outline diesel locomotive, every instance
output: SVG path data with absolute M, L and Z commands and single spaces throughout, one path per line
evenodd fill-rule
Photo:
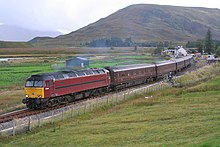
M 69 103 L 79 99 L 100 95 L 108 92 L 126 88 L 141 84 L 147 83 L 162 78 L 171 72 L 174 74 L 181 71 L 191 65 L 192 56 L 187 56 L 182 58 L 151 64 L 137 64 L 118 66 L 112 66 L 103 68 L 93 69 L 80 70 L 76 71 L 75 70 L 69 71 L 62 71 L 50 73 L 37 74 L 32 76 L 26 80 L 24 91 L 25 91 L 25 96 L 26 98 L 21 101 L 30 109 L 42 109 L 65 103 Z

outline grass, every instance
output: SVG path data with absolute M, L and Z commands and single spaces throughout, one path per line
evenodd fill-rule
M 30 75 L 39 73 L 48 72 L 52 71 L 52 70 L 49 63 L 23 63 L 21 64 L 13 64 L 1 65 L 0 63 L 0 74 L 1 72 L 0 81 L 0 88 L 7 88 L 11 86 L 23 86 L 25 79 L 29 77 Z
M 201 81 L 212 79 L 211 78 L 216 76 L 219 75 L 220 71 L 220 64 L 218 63 L 219 64 L 214 64 L 207 66 L 204 67 L 199 69 L 196 71 L 188 73 L 184 76 L 175 80 L 176 85 L 181 87 L 185 87 L 186 86 L 198 84 L 198 82 L 202 82 Z
M 54 127 L 50 125 L 46 125 L 39 129 L 14 137 L 1 137 L 2 142 L 0 145 L 5 146 L 70 146 L 219 146 L 220 142 L 220 114 L 220 95 L 219 91 L 220 75 L 204 83 L 192 87 L 176 88 L 169 89 L 152 94 L 152 98 L 146 99 L 145 97 L 150 95 L 143 94 L 122 104 L 106 109 L 101 109 L 91 113 L 87 113 L 76 118 L 68 120 L 64 122 L 57 122 Z

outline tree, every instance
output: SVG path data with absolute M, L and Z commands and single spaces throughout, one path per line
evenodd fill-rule
M 157 45 L 157 47 L 154 51 L 154 54 L 160 55 L 163 49 L 164 49 L 164 45 L 163 42 L 159 42 Z
M 220 45 L 216 50 L 216 53 L 219 57 L 220 55 Z
M 208 29 L 205 40 L 205 52 L 210 53 L 212 53 L 214 51 L 213 46 L 214 48 L 213 44 L 212 35 L 210 29 Z
M 199 53 L 204 53 L 202 52 L 204 48 L 204 44 L 203 41 L 200 40 L 200 42 L 199 40 L 196 46 Z

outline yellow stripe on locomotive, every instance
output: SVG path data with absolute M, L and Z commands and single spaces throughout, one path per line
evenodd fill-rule
M 29 87 L 27 87 L 24 89 L 26 98 L 45 98 L 44 95 L 44 88 Z

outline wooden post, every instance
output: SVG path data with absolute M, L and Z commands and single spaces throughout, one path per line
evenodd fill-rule
M 31 117 L 29 115 L 28 126 L 28 131 L 31 131 Z
M 86 111 L 86 104 L 85 102 L 84 109 L 84 115 Z
M 15 131 L 16 123 L 14 119 L 13 122 L 13 126 L 12 135 L 15 136 Z
M 62 108 L 62 121 L 64 121 L 64 108 Z
M 52 111 L 51 123 L 54 123 L 54 111 Z
M 38 121 L 38 127 L 40 127 L 41 126 L 40 117 L 41 116 L 37 115 Z
M 73 117 L 73 105 L 71 108 L 71 117 Z
M 78 117 L 80 114 L 80 109 L 81 108 L 77 107 L 78 111 Z
M 96 106 L 98 109 L 99 105 L 99 99 L 97 97 L 97 102 Z
M 112 93 L 112 102 L 111 102 L 113 106 L 114 102 L 114 97 Z

